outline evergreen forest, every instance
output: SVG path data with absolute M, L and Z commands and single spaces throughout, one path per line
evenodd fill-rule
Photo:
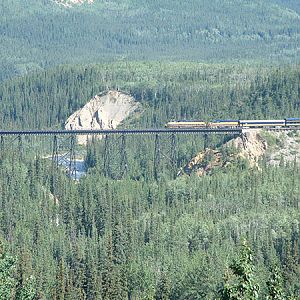
M 72 144 L 75 136 L 5 136 L 3 130 L 63 130 L 67 118 L 96 95 L 113 90 L 131 95 L 140 103 L 139 110 L 124 121 L 118 128 L 162 128 L 171 120 L 264 119 L 300 118 L 300 0 L 162 0 L 95 0 L 68 7 L 51 0 L 0 0 L 0 300 L 293 300 L 300 299 L 300 165 L 296 158 L 288 162 L 279 156 L 279 165 L 271 166 L 265 157 L 261 157 L 255 168 L 242 156 L 227 167 L 214 168 L 208 175 L 184 174 L 184 167 L 201 151 L 208 148 L 219 150 L 225 158 L 231 157 L 235 150 L 223 146 L 237 134 L 213 134 L 206 136 L 200 134 L 111 136 L 90 139 L 86 146 Z M 65 166 L 58 166 L 54 160 L 56 143 L 59 156 L 73 155 L 82 160 L 86 171 L 80 179 L 74 180 Z M 300 143 L 300 134 L 292 130 L 295 143 Z M 286 141 L 272 138 L 279 148 Z
M 220 169 L 208 176 L 177 176 L 177 171 L 203 148 L 203 136 L 177 136 L 177 155 L 171 165 L 164 158 L 156 171 L 154 167 L 154 137 L 136 136 L 127 138 L 126 148 L 128 168 L 125 174 L 119 162 L 119 138 L 110 138 L 111 148 L 108 173 L 105 167 L 103 155 L 104 140 L 91 140 L 86 149 L 77 149 L 83 152 L 88 170 L 87 175 L 78 181 L 70 179 L 62 168 L 54 168 L 47 156 L 51 154 L 52 139 L 48 137 L 24 137 L 21 150 L 17 139 L 6 137 L 1 138 L 0 179 L 1 202 L 0 221 L 0 294 L 3 299 L 106 299 L 267 299 L 300 299 L 300 277 L 299 234 L 300 168 L 297 162 L 271 167 L 261 160 L 261 170 L 251 169 L 245 160 L 225 170 Z M 60 67 L 4 82 L 0 85 L 1 127 L 6 129 L 31 128 L 62 128 L 65 118 L 94 95 L 109 88 L 117 88 L 132 94 L 143 106 L 141 113 L 122 124 L 127 128 L 162 127 L 167 120 L 181 118 L 203 119 L 222 118 L 278 118 L 298 116 L 299 110 L 300 67 L 253 67 L 242 65 L 179 63 L 148 63 L 109 63 L 85 66 Z M 217 147 L 231 136 L 215 136 L 210 137 L 210 147 Z M 165 136 L 164 148 L 169 144 Z
M 170 61 L 187 60 L 199 62 L 239 62 L 279 64 L 297 62 L 299 57 L 300 7 L 298 0 L 193 0 L 189 1 L 169 0 L 160 1 L 118 0 L 95 0 L 92 5 L 86 4 L 70 8 L 61 7 L 51 0 L 0 0 L 0 80 L 26 74 L 34 70 L 49 68 L 59 64 L 95 63 L 109 61 L 157 60 L 162 61 Z

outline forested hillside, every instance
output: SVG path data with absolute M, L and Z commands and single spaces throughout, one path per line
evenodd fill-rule
M 264 299 L 279 287 L 284 300 L 289 296 L 300 297 L 299 278 L 300 274 L 299 229 L 300 169 L 296 162 L 273 168 L 260 161 L 261 171 L 249 168 L 245 162 L 200 178 L 193 176 L 176 177 L 177 170 L 203 147 L 203 138 L 185 136 L 178 138 L 178 149 L 172 169 L 165 158 L 158 173 L 154 169 L 154 137 L 132 137 L 127 139 L 128 171 L 120 177 L 117 153 L 118 138 L 110 141 L 115 159 L 111 159 L 108 173 L 103 167 L 103 140 L 88 145 L 86 163 L 89 168 L 87 176 L 76 182 L 68 178 L 63 170 L 55 170 L 48 159 L 42 158 L 49 154 L 39 147 L 41 139 L 23 139 L 24 151 L 20 151 L 17 140 L 7 138 L 1 139 L 0 166 L 0 237 L 4 245 L 0 245 L 0 278 L 4 278 L 0 292 L 7 296 L 11 290 L 20 299 L 59 299 L 226 299 L 224 295 L 239 280 L 227 268 L 239 254 L 239 244 L 244 237 L 248 240 L 253 252 L 250 269 L 253 286 L 259 285 L 258 299 Z M 197 118 L 210 120 L 214 118 L 287 117 L 299 116 L 300 67 L 278 68 L 196 64 L 192 63 L 109 63 L 91 66 L 60 67 L 2 83 L 0 87 L 0 114 L 1 128 L 60 128 L 68 115 L 94 95 L 108 88 L 118 88 L 131 93 L 144 106 L 143 114 L 130 120 L 125 127 L 159 127 L 172 118 Z M 211 146 L 223 142 L 223 137 L 211 137 Z M 51 143 L 47 139 L 45 143 L 51 152 Z M 249 299 L 247 292 L 242 299 Z
M 141 102 L 145 111 L 132 126 L 137 127 L 158 127 L 162 126 L 171 119 L 203 119 L 208 121 L 217 118 L 280 118 L 297 116 L 300 104 L 299 99 L 299 66 L 284 68 L 251 67 L 240 65 L 231 66 L 212 64 L 199 64 L 187 62 L 185 63 L 118 63 L 89 66 L 67 67 L 62 67 L 9 81 L 0 84 L 0 126 L 7 129 L 12 128 L 47 128 L 62 127 L 68 116 L 84 104 L 95 95 L 107 89 L 120 89 L 133 95 L 137 101 Z
M 86 146 L 74 145 L 75 138 L 44 136 L 4 136 L 2 130 L 29 129 L 62 129 L 68 117 L 96 95 L 109 90 L 124 92 L 139 102 L 139 109 L 119 126 L 126 128 L 162 128 L 169 120 L 192 119 L 211 121 L 217 119 L 280 119 L 300 116 L 300 0 L 110 0 L 104 1 L 0 0 L 0 300 L 213 300 L 300 300 L 300 163 L 300 137 L 294 130 L 284 134 L 254 133 L 252 142 L 259 138 L 263 149 L 251 162 L 248 155 L 239 155 L 232 145 L 238 143 L 245 153 L 251 142 L 248 135 L 248 144 L 232 135 L 161 135 L 108 136 L 89 140 Z M 68 169 L 55 163 L 60 159 L 71 168 L 70 158 L 80 158 L 87 172 L 80 180 L 73 180 Z M 196 154 L 200 158 L 187 173 L 187 165 Z
M 66 63 L 85 63 L 116 60 L 169 60 L 221 61 L 280 62 L 295 62 L 299 60 L 299 30 L 300 26 L 299 5 L 296 0 L 283 1 L 277 0 L 258 0 L 248 1 L 240 0 L 228 1 L 208 0 L 178 1 L 139 1 L 135 0 L 113 1 L 105 1 L 95 0 L 93 4 L 86 4 L 70 8 L 63 7 L 50 0 L 2 0 L 0 4 L 0 79 L 10 78 L 19 74 L 25 74 L 33 70 Z
M 278 264 L 281 275 L 284 279 L 285 293 L 299 295 L 299 185 L 299 168 L 294 166 L 284 168 L 265 169 L 261 172 L 241 171 L 201 178 L 182 178 L 168 182 L 146 182 L 127 179 L 120 181 L 112 181 L 101 176 L 88 176 L 77 185 L 62 176 L 58 177 L 59 184 L 55 191 L 56 199 L 49 193 L 51 186 L 48 170 L 39 159 L 33 163 L 19 163 L 15 156 L 14 171 L 11 167 L 10 157 L 1 161 L 1 235 L 7 239 L 11 253 L 17 256 L 16 273 L 11 272 L 16 278 L 16 282 L 24 285 L 32 275 L 32 286 L 37 291 L 38 299 L 100 299 L 100 295 L 105 299 L 161 299 L 158 295 L 163 292 L 166 299 L 214 299 L 221 285 L 226 264 L 234 258 L 234 249 L 242 237 L 249 239 L 254 250 L 255 280 L 260 286 L 260 299 L 266 299 L 267 290 L 266 282 L 271 275 L 269 269 L 274 264 Z

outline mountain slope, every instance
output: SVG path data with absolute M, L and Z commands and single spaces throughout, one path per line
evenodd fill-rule
M 300 20 L 297 3 L 292 1 L 286 6 L 278 1 L 243 1 L 239 0 L 227 1 L 208 0 L 183 2 L 173 1 L 96 1 L 90 5 L 86 3 L 68 8 L 49 0 L 34 1 L 2 0 L 0 6 L 1 13 L 0 20 L 0 53 L 2 70 L 0 78 L 5 78 L 24 73 L 33 68 L 46 67 L 58 64 L 71 63 L 86 63 L 116 59 L 158 59 L 229 60 L 245 60 L 294 61 L 299 59 Z

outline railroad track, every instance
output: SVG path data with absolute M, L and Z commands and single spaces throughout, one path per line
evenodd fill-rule
M 4 136 L 35 135 L 140 135 L 163 134 L 167 133 L 168 134 L 238 134 L 242 132 L 242 128 L 180 128 L 176 129 L 164 128 L 154 128 L 150 129 L 127 129 L 105 130 L 12 130 L 0 131 L 0 136 Z
M 238 134 L 251 131 L 263 130 L 272 131 L 285 131 L 300 130 L 300 126 L 296 127 L 289 127 L 261 128 L 239 128 L 241 127 L 233 128 L 158 128 L 136 129 L 126 129 L 104 130 L 0 130 L 0 136 L 18 136 L 22 135 L 26 136 L 35 135 L 96 135 L 135 135 L 174 134 Z

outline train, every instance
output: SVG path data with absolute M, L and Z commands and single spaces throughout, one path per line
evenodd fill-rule
M 290 127 L 300 127 L 300 118 L 287 118 L 279 120 L 221 120 L 215 120 L 211 122 L 207 122 L 202 120 L 185 120 L 171 121 L 166 123 L 165 127 L 168 128 L 175 128 L 173 129 L 180 128 L 267 128 Z

